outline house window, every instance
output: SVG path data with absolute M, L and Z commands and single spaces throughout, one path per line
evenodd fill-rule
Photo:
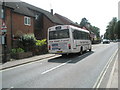
M 24 23 L 25 25 L 29 25 L 30 27 L 31 23 L 31 18 L 26 16 L 24 18 Z

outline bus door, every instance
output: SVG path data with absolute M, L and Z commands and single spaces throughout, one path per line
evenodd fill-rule
M 75 50 L 76 52 L 77 46 L 76 47 L 77 43 L 76 31 L 74 30 L 72 30 L 72 38 L 73 46 L 73 50 Z

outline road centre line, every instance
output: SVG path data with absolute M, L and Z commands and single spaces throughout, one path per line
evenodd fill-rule
M 57 66 L 45 71 L 41 73 L 42 75 L 54 70 L 68 63 L 72 61 L 73 60 L 70 60 L 66 62 Z
M 68 63 L 72 61 L 73 60 L 70 60 L 66 62 L 57 66 L 45 71 L 41 73 L 42 75 L 54 70 Z M 86 52 L 85 54 L 78 56 L 81 57 L 88 54 Z
M 111 63 L 113 59 L 116 55 L 118 51 L 118 48 L 110 58 L 105 66 L 97 79 L 96 83 L 94 84 L 93 88 L 99 88 L 102 81 L 107 71 L 107 70 Z

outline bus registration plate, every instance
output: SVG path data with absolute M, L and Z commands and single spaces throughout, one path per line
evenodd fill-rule
M 62 53 L 62 51 L 57 51 L 57 53 Z

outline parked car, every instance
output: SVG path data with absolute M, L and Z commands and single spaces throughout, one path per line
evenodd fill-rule
M 103 39 L 103 44 L 109 44 L 110 42 L 111 41 L 107 39 Z

